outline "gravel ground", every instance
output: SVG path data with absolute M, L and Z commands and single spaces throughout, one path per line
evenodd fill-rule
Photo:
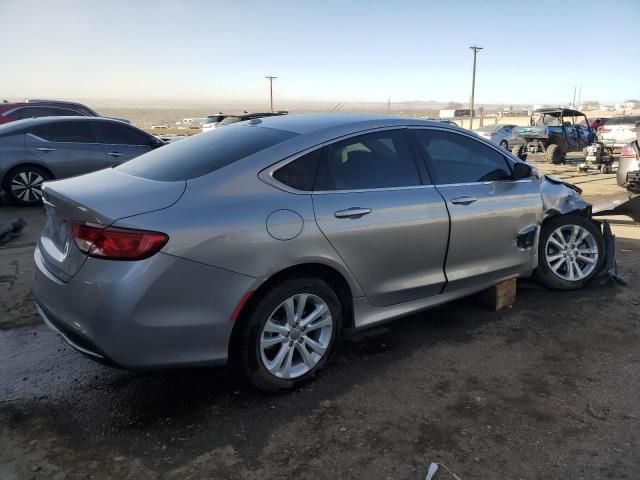
M 0 479 L 85 479 L 89 478 L 246 479 L 281 478 L 322 479 L 424 479 L 430 461 L 444 463 L 462 478 L 565 479 L 640 478 L 640 348 L 640 296 L 638 276 L 633 274 L 627 288 L 600 281 L 579 292 L 554 292 L 520 281 L 517 302 L 512 308 L 492 313 L 473 299 L 459 301 L 344 339 L 333 364 L 312 384 L 286 395 L 259 394 L 237 383 L 224 368 L 139 374 L 102 367 L 79 355 L 37 321 L 30 295 L 32 242 L 41 217 L 38 209 L 18 211 L 0 206 L 0 221 L 21 214 L 32 224 L 22 239 L 0 250 Z M 624 218 L 614 218 L 612 225 L 617 238 L 618 260 L 626 270 L 640 272 L 640 226 Z M 574 175 L 575 165 L 550 168 L 582 185 L 590 202 L 608 201 L 620 194 L 611 176 Z M 436 478 L 449 478 L 443 471 Z

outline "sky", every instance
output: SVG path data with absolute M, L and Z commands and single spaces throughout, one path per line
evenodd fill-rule
M 575 86 L 582 87 L 582 99 L 611 103 L 640 97 L 640 43 L 638 39 L 640 0 L 595 1 L 587 0 L 486 1 L 368 0 L 201 0 L 0 0 L 0 20 L 2 26 L 0 98 L 36 97 L 198 101 L 252 101 L 266 98 L 269 84 L 264 75 L 275 74 L 274 95 L 280 101 L 391 102 L 427 100 L 468 102 L 471 88 L 472 44 L 484 47 L 477 58 L 476 104 L 536 104 L 569 103 Z

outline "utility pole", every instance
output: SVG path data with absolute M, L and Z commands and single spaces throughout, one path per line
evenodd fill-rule
M 576 106 L 573 108 L 580 108 L 581 98 L 581 94 L 582 86 L 580 86 L 579 89 L 578 98 Z
M 573 108 L 575 108 L 576 95 L 576 91 L 577 87 L 575 85 L 574 87 L 573 98 L 571 106 Z
M 270 86 L 270 111 L 272 112 L 274 111 L 273 106 L 273 80 L 279 78 L 276 76 L 269 75 L 264 77 L 269 80 Z
M 391 104 L 390 97 L 388 98 L 387 109 L 387 113 L 390 113 L 391 109 Z
M 470 105 L 470 125 L 469 129 L 473 129 L 474 109 L 475 85 L 476 69 L 476 60 L 477 52 L 483 49 L 483 47 L 474 46 L 468 47 L 473 50 L 473 68 L 472 85 Z

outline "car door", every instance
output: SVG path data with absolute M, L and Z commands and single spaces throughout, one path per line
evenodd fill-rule
M 161 145 L 161 142 L 154 137 L 126 123 L 115 120 L 102 120 L 96 122 L 97 131 L 99 140 L 102 145 L 110 166 L 118 165 L 150 151 L 155 145 Z
M 448 281 L 446 291 L 489 285 L 505 278 L 530 271 L 535 263 L 536 253 L 534 242 L 542 210 L 542 203 L 538 185 L 533 178 L 514 180 L 512 176 L 511 161 L 498 149 L 466 133 L 430 128 L 413 130 L 437 188 L 444 198 L 451 218 L 451 230 L 445 270 Z
M 404 129 L 390 129 L 358 135 L 333 143 L 324 149 L 312 197 L 318 226 L 354 275 L 368 299 L 374 306 L 386 306 L 418 299 L 441 293 L 445 283 L 444 266 L 449 226 L 449 219 L 443 199 L 431 183 L 424 166 L 418 167 Z
M 56 178 L 61 178 L 78 175 L 102 169 L 108 166 L 107 160 L 101 145 L 97 141 L 96 135 L 92 125 L 93 121 L 83 120 L 58 120 L 36 125 L 31 128 L 25 139 L 25 145 L 29 152 L 43 162 L 54 174 Z

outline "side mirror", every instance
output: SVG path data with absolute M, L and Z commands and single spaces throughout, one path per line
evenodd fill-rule
M 531 166 L 525 163 L 521 162 L 515 162 L 513 169 L 513 175 L 516 180 L 521 179 L 528 178 L 532 175 L 532 171 L 533 171 Z

